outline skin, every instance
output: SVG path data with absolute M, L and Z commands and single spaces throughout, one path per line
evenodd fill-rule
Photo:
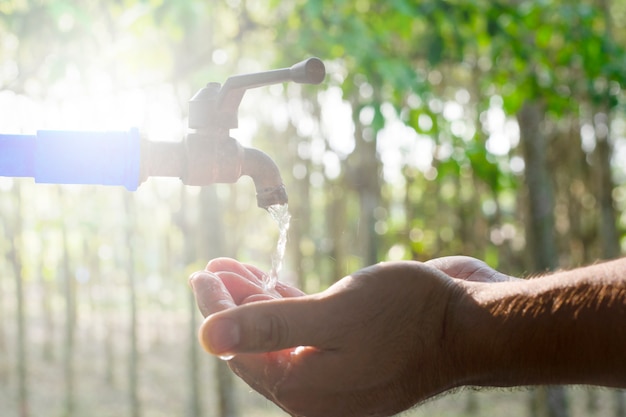
M 251 386 L 291 415 L 311 417 L 391 416 L 440 393 L 462 386 L 511 386 L 541 384 L 592 384 L 626 388 L 626 268 L 626 258 L 535 279 L 521 280 L 495 271 L 479 260 L 466 257 L 445 257 L 424 263 L 408 261 L 382 263 L 359 270 L 319 294 L 305 295 L 297 289 L 281 283 L 270 294 L 262 289 L 263 271 L 224 257 L 213 260 L 202 270 L 189 278 L 200 310 L 206 318 L 199 331 L 200 342 L 208 352 L 218 355 L 236 355 L 228 362 L 231 369 Z

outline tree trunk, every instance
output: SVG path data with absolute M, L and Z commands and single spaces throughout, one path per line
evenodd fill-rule
M 6 275 L 4 269 L 5 268 L 0 268 L 0 317 L 4 317 L 4 320 L 0 320 L 0 384 L 5 385 L 8 383 L 9 377 L 9 367 L 6 330 L 6 323 L 9 318 L 4 304 L 5 296 L 4 280 Z M 6 259 L 7 263 L 10 263 L 9 249 L 4 247 L 4 242 L 9 242 L 10 238 L 9 233 L 5 226 L 4 222 L 1 222 L 0 225 L 3 229 L 3 235 L 6 239 L 0 240 L 0 253 L 2 257 Z M 1 214 L 0 218 L 5 219 L 9 213 L 0 213 Z
M 615 185 L 611 175 L 611 155 L 612 157 L 611 135 L 610 98 L 607 93 L 606 102 L 606 129 L 599 129 L 606 132 L 606 137 L 603 135 L 598 135 L 598 126 L 596 126 L 596 135 L 598 143 L 596 149 L 599 161 L 600 177 L 600 185 L 599 190 L 600 194 L 601 216 L 601 235 L 603 251 L 603 255 L 607 258 L 614 258 L 620 255 L 619 233 L 617 229 L 616 216 L 612 193 Z M 600 6 L 603 12 L 605 23 L 606 38 L 613 39 L 613 15 L 611 11 L 611 0 L 600 0 Z M 615 417 L 626 417 L 626 391 L 622 390 L 615 390 L 614 394 L 615 410 Z
M 346 243 L 345 225 L 347 224 L 346 217 L 347 206 L 343 188 L 344 187 L 330 184 L 326 193 L 327 197 L 327 207 L 326 222 L 328 233 L 332 241 L 332 246 L 330 256 L 333 261 L 331 276 L 329 277 L 332 281 L 323 282 L 324 286 L 329 285 L 352 271 L 347 271 L 347 247 L 350 247 Z
M 199 417 L 203 416 L 200 389 L 201 383 L 200 379 L 199 360 L 199 354 L 197 334 L 199 324 L 197 319 L 198 311 L 193 292 L 190 291 L 188 298 L 188 308 L 189 313 L 188 328 L 189 336 L 188 349 L 186 353 L 186 358 L 188 365 L 188 382 L 187 415 L 190 417 Z M 189 197 L 184 187 L 180 189 L 181 195 L 181 203 L 178 221 L 178 225 L 184 237 L 182 260 L 186 268 L 195 261 L 198 242 L 198 234 L 194 233 L 195 229 L 190 225 L 189 214 L 190 210 L 189 203 Z
M 193 292 L 189 290 L 189 316 L 190 316 L 188 329 L 189 333 L 189 342 L 187 354 L 188 366 L 188 379 L 189 386 L 188 393 L 187 417 L 201 417 L 204 415 L 202 406 L 201 395 L 201 387 L 202 385 L 200 377 L 199 345 L 197 336 L 199 323 L 197 319 L 198 311 L 197 306 Z
M 375 231 L 376 218 L 375 211 L 380 205 L 381 196 L 380 187 L 380 165 L 377 154 L 375 133 L 372 138 L 367 138 L 363 127 L 359 120 L 357 111 L 355 109 L 353 120 L 355 127 L 355 150 L 351 158 L 355 165 L 351 174 L 350 183 L 359 196 L 359 220 L 356 239 L 362 261 L 362 266 L 372 265 L 378 262 L 378 237 Z M 358 108 L 353 103 L 353 109 Z
M 61 222 L 62 263 L 60 267 L 60 272 L 63 284 L 63 293 L 65 305 L 65 321 L 63 351 L 63 368 L 65 389 L 64 406 L 64 417 L 73 417 L 75 409 L 75 399 L 74 395 L 75 385 L 74 359 L 75 355 L 75 337 L 76 315 L 75 290 L 75 280 L 71 271 L 70 262 L 70 257 L 68 241 L 68 227 L 64 218 Z M 62 190 L 59 186 L 58 190 L 59 204 L 63 207 L 65 203 Z
M 289 199 L 289 209 L 292 215 L 287 246 L 288 255 L 293 261 L 295 276 L 293 279 L 293 283 L 296 287 L 306 291 L 307 287 L 307 283 L 305 279 L 311 269 L 311 262 L 312 258 L 316 254 L 310 254 L 304 255 L 301 249 L 301 245 L 307 236 L 311 236 L 311 190 L 310 183 L 311 161 L 299 157 L 297 149 L 301 142 L 297 140 L 288 140 L 287 143 L 288 150 L 287 155 L 288 159 L 285 165 L 293 170 L 297 167 L 303 172 L 298 173 L 298 177 L 290 182 L 293 188 L 288 189 Z M 290 123 L 285 133 L 285 137 L 289 137 L 298 138 L 297 131 L 293 123 Z
M 620 253 L 619 235 L 617 227 L 617 217 L 612 193 L 615 187 L 612 177 L 611 168 L 612 147 L 610 140 L 610 124 L 609 115 L 604 112 L 599 112 L 594 116 L 594 120 L 596 135 L 595 161 L 597 162 L 595 168 L 597 172 L 597 192 L 596 196 L 600 206 L 600 237 L 603 257 L 609 259 L 618 257 Z
M 220 205 L 214 187 L 204 187 L 201 191 L 199 197 L 199 206 L 197 223 L 188 228 L 189 236 L 196 235 L 198 239 L 196 246 L 203 259 L 211 259 L 219 256 L 230 255 L 225 253 L 224 231 L 222 227 L 222 218 Z M 218 406 L 217 417 L 235 417 L 240 415 L 236 399 L 233 374 L 223 361 L 215 358 L 215 373 L 217 384 Z M 191 342 L 194 346 L 194 353 L 197 362 L 198 351 L 197 330 L 197 324 L 194 325 Z M 198 375 L 194 381 L 197 386 L 196 401 L 200 401 L 201 384 Z M 196 260 L 196 251 L 189 253 L 190 259 Z M 197 317 L 197 310 L 194 303 L 194 310 L 193 317 Z
M 41 352 L 43 360 L 46 362 L 52 362 L 54 358 L 54 333 L 55 329 L 53 315 L 51 299 L 52 295 L 51 285 L 46 276 L 45 265 L 45 248 L 43 248 L 40 255 L 38 271 L 39 285 L 41 293 L 41 319 L 44 325 L 44 333 Z
M 111 387 L 115 386 L 116 381 L 115 378 L 115 368 L 116 360 L 114 340 L 115 340 L 114 333 L 114 324 L 112 323 L 113 319 L 109 317 L 105 314 L 104 333 L 104 363 L 105 367 L 104 372 L 104 378 L 106 383 Z
M 528 193 L 529 215 L 527 245 L 531 250 L 533 269 L 537 272 L 543 272 L 557 268 L 557 247 L 554 234 L 554 201 L 552 183 L 552 179 L 547 161 L 548 147 L 547 139 L 542 131 L 543 111 L 542 106 L 536 102 L 526 102 L 521 109 L 517 116 L 520 129 L 520 135 L 524 153 L 525 167 L 525 175 Z M 531 406 L 532 416 L 560 417 L 566 417 L 570 414 L 564 387 L 542 387 L 535 389 Z
M 9 254 L 9 260 L 12 267 L 15 281 L 15 293 L 17 310 L 16 314 L 17 324 L 17 342 L 16 346 L 17 362 L 17 388 L 18 412 L 20 417 L 26 417 L 30 415 L 29 408 L 28 377 L 28 356 L 26 340 L 25 305 L 23 282 L 21 251 L 22 251 L 22 200 L 19 182 L 15 181 L 14 186 L 15 216 L 12 222 L 12 226 L 5 220 L 5 229 L 9 231 L 8 235 L 10 243 Z
M 518 114 L 518 121 L 520 128 L 520 136 L 524 152 L 525 168 L 525 176 L 528 194 L 528 214 L 529 214 L 527 247 L 531 249 L 532 262 L 535 272 L 542 272 L 555 269 L 557 265 L 557 252 L 554 234 L 554 217 L 553 213 L 554 203 L 552 180 L 547 162 L 547 155 L 548 147 L 547 140 L 541 130 L 541 125 L 543 118 L 543 111 L 538 103 L 526 102 Z
M 128 369 L 129 375 L 129 397 L 132 417 L 141 417 L 141 404 L 139 394 L 139 362 L 138 339 L 138 319 L 137 302 L 135 262 L 135 251 L 136 237 L 134 230 L 136 223 L 136 217 L 134 200 L 132 195 L 128 192 L 124 192 L 124 207 L 126 214 L 126 220 L 125 235 L 127 253 L 125 270 L 128 278 L 129 314 L 129 339 L 130 343 L 129 354 L 129 364 Z
M 612 259 L 618 257 L 620 253 L 619 233 L 617 227 L 617 218 L 613 198 L 613 191 L 615 186 L 611 173 L 611 166 L 612 148 L 610 140 L 610 126 L 611 122 L 608 113 L 600 112 L 595 115 L 594 120 L 596 135 L 596 145 L 595 154 L 596 168 L 598 172 L 597 178 L 596 197 L 600 206 L 600 238 L 603 258 L 608 259 Z M 615 390 L 614 395 L 614 407 L 615 417 L 626 417 L 626 401 L 623 390 Z

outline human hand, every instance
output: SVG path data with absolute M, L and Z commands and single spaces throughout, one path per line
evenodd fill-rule
M 425 264 L 436 268 L 453 278 L 469 281 L 492 283 L 501 282 L 513 281 L 521 279 L 507 275 L 495 270 L 482 261 L 478 259 L 466 256 L 449 256 L 433 259 L 425 262 Z
M 191 280 L 200 309 L 207 318 L 200 329 L 201 344 L 211 353 L 220 355 L 235 354 L 228 366 L 252 387 L 294 416 L 389 416 L 406 409 L 422 400 L 452 387 L 457 370 L 453 363 L 445 327 L 448 301 L 453 295 L 453 280 L 438 269 L 418 262 L 392 262 L 371 266 L 344 278 L 322 293 L 306 296 L 294 288 L 281 284 L 274 294 L 265 293 L 260 284 L 261 272 L 254 267 L 223 258 L 208 263 L 207 271 L 194 274 Z
M 498 273 L 480 261 L 464 257 L 449 257 L 426 262 L 392 262 L 365 268 L 341 280 L 324 292 L 307 296 L 292 287 L 281 285 L 274 294 L 261 290 L 259 269 L 230 260 L 213 260 L 206 271 L 194 274 L 191 280 L 201 312 L 208 316 L 201 328 L 200 338 L 206 349 L 215 354 L 236 353 L 230 367 L 255 389 L 294 416 L 389 416 L 433 395 L 461 385 L 492 386 L 511 386 L 541 384 L 591 384 L 626 388 L 626 365 L 621 354 L 625 341 L 623 329 L 626 300 L 625 280 L 626 258 L 545 276 L 541 279 L 523 280 Z M 599 345 L 605 354 L 597 355 Z

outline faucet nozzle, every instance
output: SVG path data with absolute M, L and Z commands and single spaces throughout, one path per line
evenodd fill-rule
M 241 174 L 250 176 L 253 180 L 255 185 L 257 196 L 257 205 L 261 208 L 267 209 L 270 206 L 287 204 L 288 200 L 286 189 L 284 185 L 278 168 L 274 161 L 266 154 L 258 149 L 250 148 L 244 148 L 242 165 L 241 166 Z

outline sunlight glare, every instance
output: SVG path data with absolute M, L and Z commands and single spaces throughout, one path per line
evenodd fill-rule
M 511 158 L 510 163 L 510 168 L 513 173 L 517 175 L 519 175 L 523 174 L 525 167 L 525 163 L 523 158 L 519 156 L 516 155 Z
M 402 244 L 394 244 L 389 250 L 387 254 L 387 260 L 390 261 L 399 261 L 405 259 L 406 251 L 407 253 L 406 247 Z
M 321 115 L 323 136 L 327 138 L 329 145 L 333 151 L 337 152 L 341 158 L 345 157 L 354 151 L 355 145 L 355 138 L 354 140 L 355 128 L 352 119 L 352 110 L 350 105 L 342 100 L 342 90 L 338 87 L 329 87 L 328 90 L 324 91 L 319 94 L 322 110 Z
M 324 172 L 327 179 L 333 180 L 339 177 L 341 170 L 341 162 L 337 154 L 333 152 L 328 151 L 324 153 L 323 159 L 324 167 Z
M 595 149 L 596 143 L 595 131 L 592 125 L 587 122 L 580 127 L 581 144 L 583 151 L 587 153 L 591 153 Z
M 182 118 L 181 109 L 179 105 L 174 99 L 174 92 L 169 88 L 164 88 L 155 92 L 155 99 L 150 99 L 146 109 L 147 116 L 145 121 L 146 129 L 146 133 L 149 140 L 158 141 L 182 141 L 186 131 L 186 126 Z
M 454 101 L 449 101 L 444 104 L 443 111 L 443 117 L 449 121 L 453 121 L 461 119 L 464 115 L 464 110 L 462 106 L 458 103 Z
M 519 127 L 516 120 L 508 119 L 501 105 L 501 99 L 491 100 L 492 106 L 487 110 L 482 113 L 480 118 L 483 126 L 483 130 L 489 135 L 486 144 L 486 148 L 491 154 L 499 156 L 507 155 L 511 150 L 519 144 Z
M 367 126 L 371 125 L 374 119 L 375 113 L 374 109 L 370 106 L 366 106 L 361 109 L 361 110 L 359 114 L 359 119 L 360 123 L 366 126 Z
M 212 56 L 212 62 L 217 65 L 222 65 L 226 63 L 228 59 L 228 55 L 226 51 L 218 48 L 213 51 Z
M 383 163 L 383 173 L 386 180 L 393 183 L 401 182 L 404 178 L 401 167 L 405 165 L 417 167 L 421 172 L 426 173 L 432 166 L 434 147 L 434 143 L 432 139 L 425 135 L 420 135 L 412 128 L 400 121 L 395 113 L 386 114 L 386 122 L 385 126 L 378 134 L 378 139 L 377 143 L 380 156 Z

